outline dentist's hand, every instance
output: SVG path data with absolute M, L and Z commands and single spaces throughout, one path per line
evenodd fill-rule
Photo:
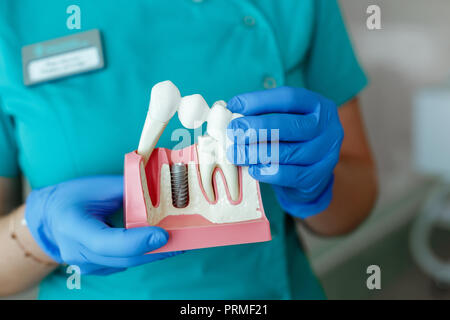
M 161 247 L 167 243 L 168 235 L 166 231 L 157 227 L 146 227 L 130 229 L 112 228 L 107 225 L 107 218 L 122 207 L 123 189 L 123 176 L 100 176 L 77 179 L 42 189 L 33 191 L 27 199 L 25 216 L 29 230 L 44 252 L 57 262 L 80 266 L 82 274 L 90 274 L 105 275 L 125 270 L 127 268 L 151 262 L 171 256 L 177 253 L 162 253 L 145 255 L 145 253 Z
M 255 129 L 258 134 L 260 129 L 267 129 L 267 138 L 259 136 L 257 141 L 242 140 L 233 144 L 227 151 L 228 159 L 232 162 L 239 165 L 249 165 L 249 174 L 259 181 L 272 185 L 282 208 L 293 216 L 304 218 L 320 213 L 328 207 L 332 199 L 333 171 L 339 159 L 340 150 L 344 134 L 339 118 L 335 103 L 315 93 L 301 88 L 281 87 L 275 89 L 238 95 L 229 101 L 228 108 L 234 113 L 239 113 L 245 116 L 234 120 L 228 126 L 228 135 L 235 134 L 237 129 L 247 130 Z M 271 140 L 271 129 L 279 129 L 279 145 L 278 170 L 274 170 L 277 164 L 267 164 L 267 159 L 262 159 L 258 151 L 261 147 L 271 149 L 267 142 Z M 246 159 L 243 164 L 241 159 Z

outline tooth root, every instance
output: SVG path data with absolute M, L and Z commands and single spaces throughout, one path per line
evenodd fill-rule
M 217 157 L 218 161 L 218 166 L 222 169 L 229 193 L 232 201 L 237 201 L 239 198 L 239 190 L 238 167 L 233 164 L 227 159 L 226 155 L 226 151 L 224 147 L 219 144 L 218 146 L 218 150 L 216 150 Z
M 202 184 L 204 190 L 207 197 L 209 201 L 214 202 L 215 200 L 215 193 L 214 193 L 212 177 L 215 167 L 216 166 L 207 164 L 205 165 L 200 165 L 200 172 Z
M 232 201 L 237 201 L 239 198 L 239 189 L 238 168 L 227 160 L 225 150 L 221 143 L 212 137 L 210 136 L 203 136 L 198 138 L 198 149 L 199 169 L 203 188 L 207 196 L 210 201 L 215 201 L 216 197 L 213 188 L 213 176 L 214 170 L 217 166 L 222 170 L 230 197 Z
M 230 194 L 231 200 L 236 201 L 239 199 L 239 188 L 238 169 L 235 165 L 231 164 L 222 163 L 219 165 L 223 172 L 228 189 Z
M 199 168 L 202 185 L 207 197 L 211 202 L 215 201 L 215 196 L 213 188 L 213 172 L 216 166 L 216 161 L 215 157 L 216 153 L 216 144 L 215 140 L 211 137 L 207 136 L 203 136 L 198 138 L 198 156 Z

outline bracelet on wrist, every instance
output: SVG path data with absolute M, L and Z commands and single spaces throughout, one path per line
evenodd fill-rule
M 36 256 L 26 248 L 20 240 L 18 235 L 15 216 L 14 218 L 13 214 L 10 219 L 9 230 L 10 237 L 18 246 L 24 254 L 25 257 L 31 259 L 35 262 L 41 264 L 49 266 L 57 266 L 59 265 L 55 262 L 46 261 Z M 24 227 L 26 226 L 26 222 L 25 219 L 21 219 L 21 226 Z

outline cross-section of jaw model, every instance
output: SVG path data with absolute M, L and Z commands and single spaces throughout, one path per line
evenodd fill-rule
M 239 169 L 228 161 L 226 157 L 227 136 L 226 131 L 228 125 L 231 120 L 242 115 L 230 113 L 224 101 L 218 101 L 210 108 L 202 96 L 198 94 L 182 97 L 176 86 L 168 80 L 153 86 L 149 109 L 137 153 L 143 157 L 145 164 L 148 162 L 157 143 L 167 124 L 177 111 L 179 119 L 183 126 L 189 129 L 199 128 L 203 123 L 207 122 L 206 134 L 198 138 L 198 144 L 191 150 L 195 150 L 195 156 L 188 159 L 182 163 L 164 163 L 157 169 L 159 181 L 157 181 L 159 193 L 158 205 L 153 208 L 148 189 L 144 191 L 147 205 L 147 211 L 152 213 L 148 219 L 150 224 L 155 225 L 169 215 L 180 215 L 199 214 L 213 223 L 226 223 L 251 220 L 260 218 L 263 210 L 257 182 L 248 173 L 247 167 Z M 142 181 L 143 186 L 148 186 L 147 181 Z

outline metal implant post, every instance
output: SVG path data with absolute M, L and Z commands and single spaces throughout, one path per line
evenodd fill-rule
M 188 173 L 188 169 L 186 165 L 182 163 L 178 163 L 170 165 L 171 177 L 171 182 L 172 202 L 173 206 L 177 208 L 184 208 L 188 205 L 189 201 L 189 196 Z

